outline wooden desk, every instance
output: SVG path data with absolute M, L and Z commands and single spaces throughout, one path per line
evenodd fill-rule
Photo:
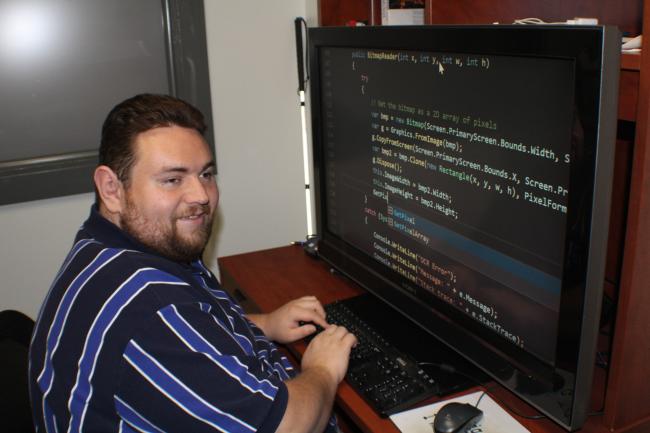
M 344 278 L 330 272 L 326 263 L 307 256 L 299 246 L 290 246 L 279 248 L 219 258 L 223 286 L 237 297 L 249 312 L 269 312 L 291 300 L 304 295 L 315 295 L 325 304 L 364 293 L 363 289 Z M 360 396 L 344 381 L 337 390 L 336 407 L 353 425 L 352 429 L 369 433 L 400 433 L 389 419 L 380 418 Z M 497 402 L 505 402 L 517 412 L 535 416 L 538 412 L 505 389 L 495 384 L 489 386 L 490 393 Z M 566 431 L 549 420 L 529 420 L 514 416 L 533 433 L 560 433 Z M 602 425 L 602 415 L 589 418 L 581 432 L 592 433 L 604 433 L 608 430 Z M 302 341 L 288 346 L 289 352 L 298 359 L 306 346 Z M 602 399 L 594 405 L 601 407 Z

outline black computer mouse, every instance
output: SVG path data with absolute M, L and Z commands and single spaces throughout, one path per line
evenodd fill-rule
M 466 433 L 482 419 L 483 415 L 482 411 L 474 406 L 465 403 L 451 402 L 441 407 L 435 416 L 434 420 L 433 427 L 435 433 Z

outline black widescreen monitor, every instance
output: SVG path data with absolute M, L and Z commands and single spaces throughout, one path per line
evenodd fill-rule
M 580 428 L 589 410 L 603 282 L 615 138 L 620 38 L 616 28 L 555 26 L 411 26 L 407 27 L 315 28 L 309 31 L 312 121 L 320 256 L 410 320 L 436 337 L 566 429 Z

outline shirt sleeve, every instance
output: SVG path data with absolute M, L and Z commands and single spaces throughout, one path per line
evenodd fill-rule
M 275 432 L 285 412 L 288 400 L 287 388 L 278 374 L 257 356 L 255 336 L 243 319 L 230 316 L 218 307 L 198 303 L 190 305 L 170 305 L 160 309 L 145 329 L 135 334 L 124 350 L 118 390 L 114 397 L 116 410 L 123 421 L 135 430 L 152 431 L 212 432 L 217 431 L 240 432 Z

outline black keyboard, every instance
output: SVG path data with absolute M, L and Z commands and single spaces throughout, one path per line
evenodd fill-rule
M 384 417 L 408 408 L 413 405 L 427 398 L 440 393 L 437 381 L 418 366 L 416 361 L 398 350 L 380 335 L 346 305 L 345 301 L 331 303 L 325 307 L 328 322 L 344 326 L 358 338 L 358 345 L 352 349 L 346 380 L 373 408 L 379 414 Z

